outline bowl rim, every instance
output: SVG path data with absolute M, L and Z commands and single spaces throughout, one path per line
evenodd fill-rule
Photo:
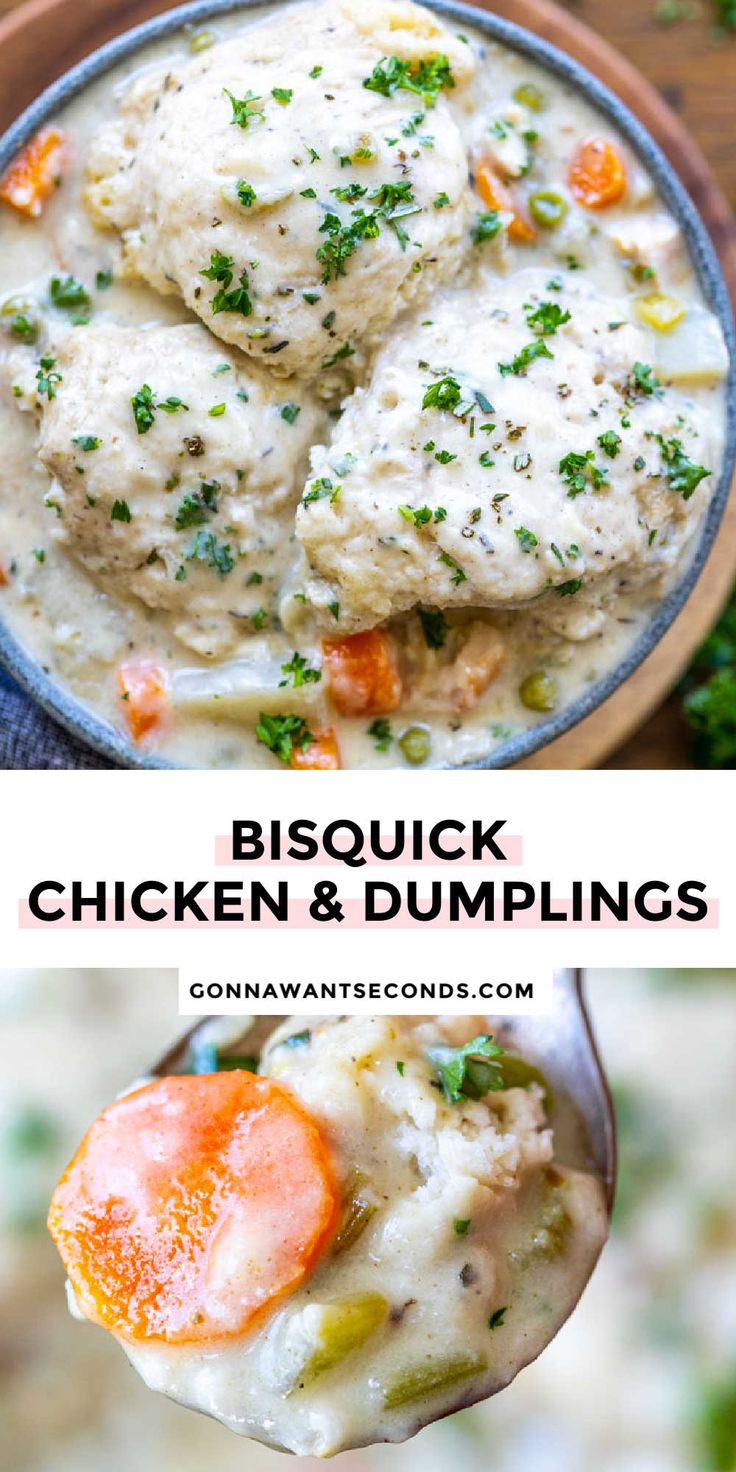
M 726 423 L 722 469 L 690 558 L 679 580 L 655 608 L 622 658 L 564 708 L 530 728 L 514 733 L 486 756 L 467 763 L 444 763 L 444 770 L 492 770 L 514 765 L 559 738 L 604 703 L 634 672 L 657 645 L 689 597 L 709 556 L 729 498 L 736 459 L 736 334 L 728 289 L 713 245 L 693 201 L 663 151 L 626 105 L 584 66 L 551 43 L 523 27 L 460 0 L 422 0 L 442 16 L 469 26 L 492 43 L 508 47 L 581 92 L 585 100 L 611 121 L 650 174 L 659 196 L 682 229 L 691 265 L 707 305 L 720 322 L 730 359 L 726 386 Z M 152 17 L 117 36 L 82 59 L 49 86 L 13 122 L 0 139 L 0 175 L 34 132 L 100 77 L 139 50 L 187 27 L 240 11 L 277 9 L 283 0 L 194 0 Z M 48 674 L 0 617 L 0 662 L 25 692 L 72 736 L 116 765 L 135 768 L 180 769 L 183 765 L 136 747 L 125 736 Z

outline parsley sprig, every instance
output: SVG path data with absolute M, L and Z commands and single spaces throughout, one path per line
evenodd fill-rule
M 219 288 L 212 299 L 211 305 L 213 316 L 225 311 L 236 312 L 247 317 L 251 315 L 253 308 L 248 289 L 248 272 L 244 269 L 240 274 L 237 287 L 230 290 L 234 277 L 235 259 L 217 251 L 212 251 L 209 266 L 200 270 L 200 274 L 209 280 L 219 284 Z
M 382 59 L 374 68 L 370 77 L 364 80 L 363 87 L 387 97 L 391 97 L 399 90 L 421 95 L 426 108 L 433 107 L 442 89 L 452 90 L 455 86 L 448 58 L 441 53 L 427 60 L 416 61 L 405 61 L 394 55 Z
M 503 1070 L 497 1059 L 504 1054 L 504 1049 L 493 1041 L 491 1034 L 477 1036 L 463 1046 L 456 1048 L 441 1044 L 431 1046 L 427 1051 L 428 1059 L 435 1069 L 446 1098 L 450 1103 L 457 1103 L 469 1099 L 479 1099 L 489 1092 L 504 1089 Z

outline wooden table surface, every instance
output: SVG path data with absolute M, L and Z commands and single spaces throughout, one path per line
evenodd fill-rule
M 656 0 L 568 0 L 561 8 L 590 27 L 644 74 L 683 121 L 704 154 L 732 211 L 736 210 L 736 35 L 719 38 L 714 32 L 714 0 L 680 0 L 680 8 L 693 13 L 667 26 L 655 15 Z M 681 768 L 690 765 L 688 735 L 680 714 L 680 702 L 675 694 L 604 764 L 613 768 Z M 15 9 L 22 0 L 0 0 L 0 18 Z M 732 243 L 736 249 L 736 218 L 730 222 Z M 86 0 L 66 0 L 67 5 L 84 4 Z M 110 0 L 111 8 L 120 8 L 121 0 Z

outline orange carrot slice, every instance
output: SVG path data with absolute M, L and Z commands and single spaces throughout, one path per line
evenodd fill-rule
M 33 136 L 9 167 L 0 182 L 0 199 L 21 213 L 33 218 L 40 217 L 47 198 L 55 191 L 68 159 L 68 148 L 65 135 L 57 128 L 44 128 Z
M 626 191 L 627 183 L 624 163 L 616 148 L 610 141 L 598 136 L 589 136 L 581 142 L 569 165 L 568 180 L 573 195 L 578 202 L 589 209 L 602 209 L 621 201 Z
M 393 642 L 384 630 L 377 628 L 336 640 L 323 641 L 323 660 L 330 697 L 339 712 L 346 716 L 376 715 L 393 711 L 399 706 L 402 696 L 402 683 Z
M 341 765 L 339 749 L 335 732 L 331 727 L 313 734 L 313 740 L 303 748 L 293 745 L 290 761 L 291 768 L 296 769 L 331 770 L 339 769 Z
M 8 578 L 2 563 L 0 563 L 0 587 L 8 586 Z
M 159 666 L 149 659 L 124 664 L 119 668 L 117 677 L 118 691 L 132 738 L 137 742 L 160 726 L 163 722 L 169 707 L 166 676 Z
M 270 1080 L 239 1071 L 163 1078 L 117 1100 L 94 1121 L 52 1195 L 48 1224 L 84 1315 L 124 1339 L 200 1344 L 244 1335 L 267 1310 L 305 1279 L 330 1238 L 338 1217 L 338 1201 L 325 1145 L 315 1124 L 285 1089 Z
M 515 195 L 500 177 L 492 160 L 484 157 L 475 167 L 475 184 L 481 198 L 488 208 L 512 213 L 512 219 L 508 227 L 508 238 L 517 243 L 528 243 L 536 239 L 537 233 L 535 227 L 523 211 Z

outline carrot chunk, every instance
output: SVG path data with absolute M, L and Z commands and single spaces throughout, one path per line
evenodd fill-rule
M 618 151 L 610 141 L 598 136 L 589 136 L 581 142 L 569 165 L 568 180 L 573 195 L 578 202 L 589 209 L 602 209 L 621 201 L 626 191 L 627 183 L 624 163 Z
M 151 659 L 123 664 L 119 669 L 117 677 L 118 691 L 132 739 L 137 742 L 161 725 L 168 711 L 168 699 L 166 675 Z
M 340 754 L 336 736 L 333 728 L 326 728 L 321 731 L 313 734 L 313 739 L 303 748 L 293 745 L 289 765 L 294 769 L 333 770 L 341 768 Z
M 488 208 L 510 213 L 512 218 L 508 228 L 508 238 L 517 243 L 528 243 L 536 239 L 537 234 L 536 229 L 523 210 L 518 200 L 508 186 L 500 177 L 492 160 L 488 158 L 480 159 L 475 169 L 475 184 L 481 198 Z
M 323 660 L 330 696 L 339 713 L 346 716 L 377 715 L 395 710 L 402 700 L 402 683 L 393 642 L 383 629 L 377 628 L 336 640 L 323 641 Z
M 68 159 L 68 149 L 65 135 L 57 128 L 44 128 L 32 137 L 8 168 L 0 182 L 0 199 L 21 213 L 33 218 L 40 217 L 46 201 L 56 188 Z
M 8 578 L 2 563 L 0 563 L 0 587 L 8 586 Z
M 242 1335 L 285 1294 L 298 1288 L 331 1238 L 339 1211 L 327 1150 L 316 1125 L 288 1092 L 271 1080 L 238 1070 L 221 1073 L 165 1077 L 115 1101 L 94 1121 L 52 1195 L 48 1224 L 84 1315 L 124 1339 L 200 1344 Z

